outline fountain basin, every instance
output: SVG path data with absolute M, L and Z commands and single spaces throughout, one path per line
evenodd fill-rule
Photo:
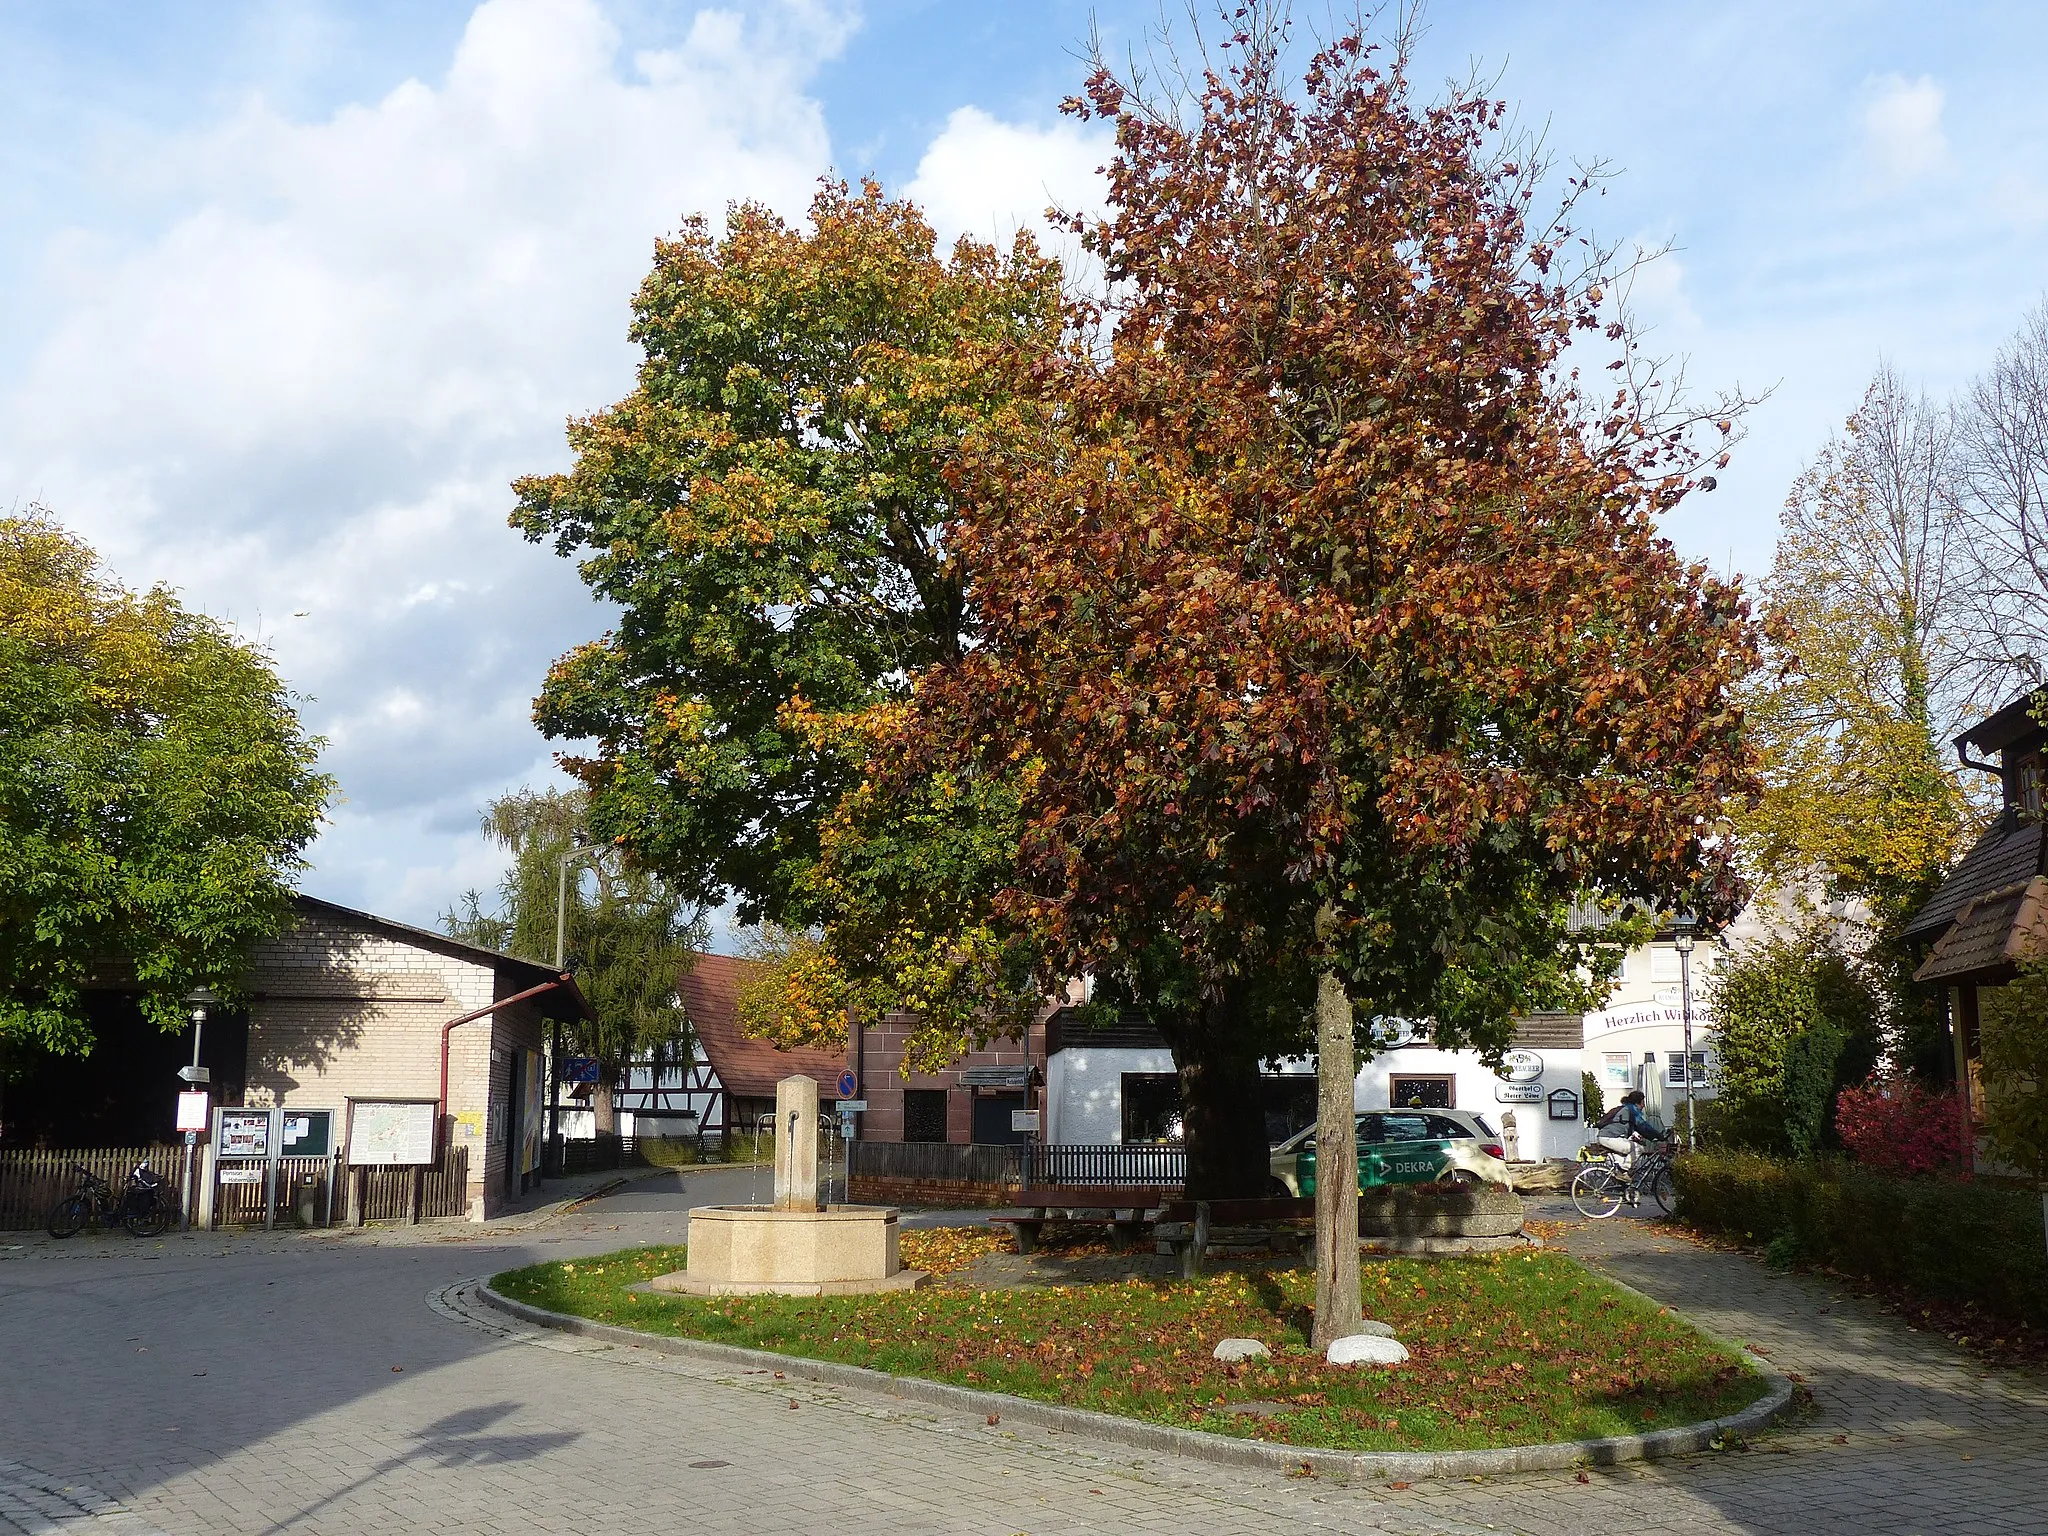
M 655 1277 L 650 1289 L 692 1295 L 778 1294 L 804 1296 L 852 1294 L 914 1288 L 927 1278 L 922 1271 L 902 1270 L 898 1254 L 898 1209 L 889 1207 L 839 1206 L 807 1211 L 761 1206 L 707 1206 L 691 1211 L 686 1270 Z

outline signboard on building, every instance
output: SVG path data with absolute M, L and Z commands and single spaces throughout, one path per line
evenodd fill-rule
M 435 1126 L 439 1104 L 433 1100 L 351 1100 L 348 1141 L 348 1162 L 355 1166 L 402 1166 L 431 1164 L 434 1160 Z
M 286 1109 L 280 1115 L 280 1155 L 288 1157 L 328 1157 L 333 1149 L 332 1126 L 333 1111 L 324 1109 Z
M 217 1134 L 216 1153 L 219 1158 L 267 1158 L 270 1154 L 269 1140 L 271 1113 L 268 1109 L 248 1110 L 228 1109 L 221 1112 Z
M 1011 1066 L 968 1067 L 960 1072 L 959 1079 L 962 1087 L 1023 1088 L 1028 1086 L 1030 1068 L 1024 1065 Z
M 1543 1089 L 1540 1081 L 1521 1083 L 1498 1082 L 1493 1093 L 1496 1101 L 1503 1104 L 1535 1104 L 1543 1101 Z
M 177 1095 L 175 1129 L 180 1132 L 203 1132 L 207 1127 L 210 1115 L 210 1097 L 204 1090 L 183 1091 Z
M 1506 1051 L 1496 1075 L 1505 1083 L 1524 1084 L 1537 1082 L 1542 1077 L 1544 1066 L 1542 1056 L 1534 1051 L 1523 1049 Z M 1524 1102 L 1521 1100 L 1502 1100 L 1502 1102 Z

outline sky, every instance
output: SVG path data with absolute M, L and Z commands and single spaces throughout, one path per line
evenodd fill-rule
M 502 869 L 476 827 L 485 800 L 559 775 L 528 711 L 548 662 L 609 624 L 565 562 L 506 527 L 514 476 L 567 467 L 563 423 L 630 390 L 629 303 L 658 235 L 744 197 L 799 215 L 820 174 L 869 175 L 923 203 L 940 233 L 998 235 L 1097 199 L 1103 141 L 1056 112 L 1078 83 L 1091 27 L 1115 58 L 1144 47 L 1163 16 L 1157 0 L 764 0 L 713 7 L 653 0 L 0 0 L 0 507 L 39 503 L 91 542 L 130 586 L 164 585 L 272 649 L 341 788 L 303 884 L 316 895 L 423 923 Z M 1678 547 L 1722 570 L 1766 571 L 1780 505 L 1801 465 L 1852 410 L 1881 359 L 1936 396 L 1966 385 L 2043 295 L 2048 198 L 2048 6 L 1440 0 L 1426 12 L 1419 78 L 1480 76 L 1563 166 L 1600 163 L 1612 173 L 1586 217 L 1603 239 L 1670 250 L 1638 281 L 1633 304 L 1697 390 L 1763 393 L 1733 467 L 1665 525 Z M 1300 0 L 1305 27 L 1330 13 Z

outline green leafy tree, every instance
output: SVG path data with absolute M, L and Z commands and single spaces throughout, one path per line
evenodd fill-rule
M 104 574 L 91 550 L 40 511 L 0 519 L 0 1058 L 36 1051 L 86 1053 L 94 1043 L 80 995 L 90 980 L 134 983 L 146 1016 L 165 1031 L 184 1027 L 186 994 L 202 986 L 231 1001 L 241 994 L 251 944 L 285 927 L 302 851 L 317 833 L 332 782 L 315 770 L 319 743 L 304 733 L 291 696 L 263 651 L 183 606 L 165 588 L 135 595 Z
M 558 908 L 566 910 L 566 961 L 597 1018 L 568 1028 L 569 1046 L 601 1064 L 594 1105 L 599 1130 L 615 1129 L 614 1089 L 632 1061 L 651 1059 L 657 1068 L 688 1058 L 688 1023 L 675 988 L 705 938 L 701 918 L 673 889 L 613 845 L 592 844 L 587 837 L 587 800 L 581 792 L 520 790 L 490 803 L 481 820 L 488 836 L 513 856 L 494 911 L 485 909 L 480 893 L 472 892 L 441 921 L 450 935 L 544 964 L 554 964 Z M 563 862 L 569 861 L 564 905 Z
M 1836 1095 L 1844 1088 L 1866 1080 L 1882 1050 L 1885 1001 L 1881 977 L 1842 948 L 1832 928 L 1816 925 L 1794 933 L 1774 935 L 1735 954 L 1717 969 L 1707 987 L 1720 1076 L 1717 1115 L 1717 1134 L 1738 1145 L 1803 1157 L 1832 1144 Z
M 621 611 L 618 628 L 557 661 L 535 710 L 549 736 L 597 741 L 594 754 L 565 762 L 590 791 L 590 824 L 695 900 L 737 898 L 741 920 L 809 924 L 807 876 L 823 823 L 861 776 L 829 725 L 903 693 L 921 669 L 959 654 L 965 625 L 963 572 L 940 534 L 954 507 L 945 472 L 959 442 L 991 411 L 1002 380 L 988 361 L 998 348 L 1047 348 L 1060 328 L 1058 269 L 1020 235 L 1008 253 L 965 239 L 941 257 L 932 231 L 910 205 L 826 182 L 800 228 L 755 203 L 734 206 L 719 237 L 698 219 L 661 244 L 635 302 L 632 335 L 645 354 L 635 392 L 609 410 L 571 424 L 572 470 L 519 481 L 515 527 L 578 560 L 586 584 Z

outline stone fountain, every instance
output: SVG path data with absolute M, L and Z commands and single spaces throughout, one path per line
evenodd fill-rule
M 655 1277 L 651 1289 L 697 1295 L 780 1294 L 806 1296 L 851 1294 L 913 1288 L 927 1277 L 920 1271 L 901 1269 L 898 1253 L 898 1211 L 891 1207 L 821 1205 L 819 1198 L 818 1083 L 798 1074 L 777 1083 L 773 1204 L 700 1207 L 691 1212 L 685 1270 Z

